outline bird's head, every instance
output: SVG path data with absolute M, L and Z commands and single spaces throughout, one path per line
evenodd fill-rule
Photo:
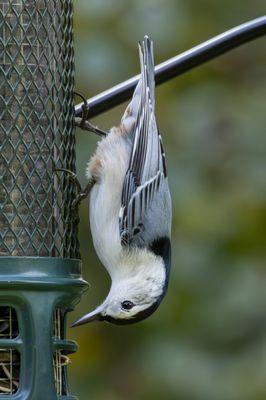
M 93 311 L 87 314 L 77 321 L 71 326 L 76 326 L 95 321 L 107 321 L 119 325 L 124 325 L 138 322 L 150 316 L 157 308 L 165 295 L 167 284 L 166 270 L 163 261 L 161 257 L 155 257 L 152 264 L 146 264 L 146 268 L 142 265 L 137 269 L 138 273 L 136 273 L 136 266 L 134 269 L 134 274 L 130 274 L 130 266 L 125 267 L 124 273 L 113 277 L 112 284 L 110 291 L 104 302 Z

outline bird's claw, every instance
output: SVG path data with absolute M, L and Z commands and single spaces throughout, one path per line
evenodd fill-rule
M 106 137 L 108 133 L 104 131 L 95 126 L 89 122 L 88 117 L 89 109 L 89 105 L 86 98 L 81 94 L 78 92 L 74 92 L 77 96 L 81 97 L 83 101 L 82 110 L 82 117 L 75 117 L 75 125 L 79 127 L 84 130 L 92 132 L 102 137 Z
M 71 206 L 71 210 L 77 214 L 78 214 L 78 209 L 81 202 L 83 200 L 88 196 L 90 191 L 92 187 L 95 182 L 94 179 L 90 179 L 87 185 L 83 189 L 78 179 L 76 174 L 72 171 L 67 169 L 61 168 L 57 168 L 53 170 L 55 171 L 59 171 L 67 173 L 69 178 L 76 187 L 77 189 L 77 193 L 78 193 L 73 201 L 72 200 Z
M 72 202 L 71 206 L 71 210 L 75 212 L 77 212 L 77 211 L 82 200 L 83 200 L 87 197 L 88 193 L 87 195 L 83 190 L 81 191 L 80 191 Z
M 82 193 L 82 188 L 80 183 L 78 179 L 76 174 L 72 171 L 64 168 L 57 168 L 53 170 L 56 171 L 64 172 L 68 174 L 68 177 L 76 187 L 77 189 L 78 194 L 74 200 L 72 202 L 71 206 L 71 210 L 77 213 L 78 213 L 78 208 L 81 201 L 80 196 L 81 191 Z

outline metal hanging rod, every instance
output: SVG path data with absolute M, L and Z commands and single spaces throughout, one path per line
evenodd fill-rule
M 218 56 L 243 44 L 266 34 L 266 15 L 233 28 L 211 39 L 160 64 L 155 67 L 155 80 L 156 84 L 160 84 L 177 76 Z M 87 117 L 92 118 L 118 105 L 131 98 L 140 75 L 137 75 L 91 98 L 87 100 L 89 108 Z M 75 106 L 75 115 L 80 117 L 82 109 L 82 103 Z

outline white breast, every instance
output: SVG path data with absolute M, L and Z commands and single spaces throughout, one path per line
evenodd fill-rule
M 107 138 L 101 141 L 98 146 L 96 155 L 100 158 L 102 167 L 101 167 L 99 180 L 94 186 L 91 192 L 90 199 L 90 225 L 95 249 L 99 258 L 111 275 L 117 264 L 122 250 L 120 239 L 119 224 L 119 212 L 121 205 L 121 197 L 124 178 L 129 164 L 130 146 L 130 142 L 123 136 L 117 134 L 111 131 Z

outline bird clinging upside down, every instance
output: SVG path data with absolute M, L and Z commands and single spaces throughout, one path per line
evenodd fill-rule
M 88 187 L 90 191 L 90 223 L 93 242 L 98 256 L 110 275 L 112 282 L 109 293 L 102 304 L 73 324 L 75 326 L 98 320 L 121 324 L 135 323 L 151 315 L 157 308 L 165 295 L 169 281 L 171 248 L 170 242 L 171 220 L 171 201 L 166 173 L 165 156 L 160 135 L 156 125 L 154 106 L 154 76 L 153 43 L 146 35 L 139 47 L 141 70 L 141 76 L 132 98 L 121 120 L 120 126 L 112 128 L 106 137 L 99 142 L 96 152 L 87 166 Z

